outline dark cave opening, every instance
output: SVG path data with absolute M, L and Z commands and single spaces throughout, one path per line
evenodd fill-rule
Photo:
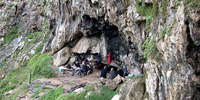
M 124 55 L 128 53 L 128 43 L 121 35 L 120 37 L 119 31 L 117 26 L 113 24 L 106 20 L 104 20 L 104 16 L 100 16 L 97 18 L 90 17 L 89 15 L 83 15 L 82 17 L 82 21 L 80 25 L 80 29 L 84 36 L 89 37 L 95 37 L 99 38 L 103 35 L 104 35 L 107 43 L 107 52 L 111 52 L 113 56 L 113 60 L 120 61 L 119 55 Z
M 108 22 L 110 21 L 105 21 L 103 16 L 100 16 L 97 18 L 90 17 L 89 15 L 83 15 L 82 17 L 82 21 L 80 26 L 81 28 L 81 30 L 84 35 L 85 36 L 89 37 L 96 36 L 100 36 L 102 34 L 106 34 L 104 35 L 110 39 L 114 37 L 117 37 L 119 34 L 118 27 L 110 23 Z
M 200 76 L 200 46 L 195 45 L 194 42 L 191 37 L 190 32 L 189 23 L 190 22 L 186 21 L 187 29 L 186 29 L 188 41 L 188 43 L 186 55 L 188 63 L 191 65 L 194 70 L 194 74 L 198 76 Z
M 193 42 L 192 37 L 190 33 L 191 31 L 189 27 L 189 23 L 188 19 L 185 23 L 187 27 L 186 29 L 188 42 L 186 56 L 187 59 L 187 63 L 191 65 L 194 71 L 192 80 L 192 84 L 193 90 L 195 93 L 192 98 L 192 100 L 199 100 L 200 96 L 199 98 L 200 92 L 200 83 L 199 85 L 200 77 L 200 46 L 195 45 L 194 40 Z

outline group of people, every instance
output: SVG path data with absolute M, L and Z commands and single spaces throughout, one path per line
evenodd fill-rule
M 113 68 L 115 67 L 110 68 L 107 66 L 105 66 L 105 67 L 101 69 L 100 76 L 102 78 L 108 78 L 112 80 L 113 79 L 118 75 L 120 75 L 122 77 L 128 76 L 129 72 L 128 71 L 127 66 L 123 66 L 122 68 Z
M 72 75 L 84 76 L 89 74 L 93 72 L 93 71 L 97 66 L 101 64 L 102 60 L 101 55 L 99 54 L 95 54 L 91 55 L 87 56 L 89 55 L 76 55 L 76 60 L 69 66 L 72 70 Z
M 83 75 L 84 76 L 89 74 L 93 72 L 93 66 L 92 62 L 86 61 L 88 60 L 84 60 L 80 62 L 79 61 L 75 61 L 72 65 L 71 67 L 73 70 L 72 76 L 73 75 L 77 75 L 82 76 Z
M 115 66 L 113 66 L 111 65 L 112 61 L 112 54 L 110 53 L 108 53 L 107 58 L 107 62 L 103 62 L 101 55 L 99 54 L 92 55 L 88 57 L 84 56 L 83 57 L 79 56 L 78 55 L 76 59 L 70 66 L 70 67 L 72 70 L 72 75 L 84 76 L 89 74 L 93 72 L 94 69 L 101 69 L 100 72 L 100 77 L 102 78 L 106 78 L 113 79 L 118 75 L 122 76 L 123 77 L 128 76 L 129 72 L 128 71 L 127 66 L 124 66 L 124 63 L 122 68 L 118 68 Z

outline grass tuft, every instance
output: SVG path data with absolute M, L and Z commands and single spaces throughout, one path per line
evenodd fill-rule
M 156 41 L 152 38 L 148 38 L 150 39 L 146 39 L 142 46 L 142 47 L 144 50 L 144 57 L 147 58 L 152 57 L 157 54 L 158 49 L 157 51 Z
M 0 89 L 1 87 L 0 92 L 1 96 L 0 98 L 2 98 L 5 92 L 7 92 L 16 88 L 17 86 L 22 84 L 22 83 L 27 81 L 28 77 L 27 74 L 28 76 L 28 69 L 25 67 L 21 67 L 19 68 L 18 68 L 8 73 L 4 79 L 0 81 Z
M 52 56 L 51 56 L 48 54 L 43 54 L 41 55 L 37 55 L 33 57 L 29 60 L 27 65 L 24 65 L 24 67 L 19 67 L 7 73 L 6 77 L 2 80 L 0 80 L 0 96 L 0 100 L 3 98 L 5 93 L 16 88 L 17 87 L 21 85 L 25 82 L 28 83 L 30 72 L 33 72 L 32 78 L 34 79 L 38 79 L 40 77 L 53 77 L 55 74 L 54 75 L 54 71 L 51 67 Z
M 153 5 L 146 5 L 144 2 L 144 0 L 137 0 L 136 3 L 136 9 L 139 14 L 143 16 L 147 16 L 145 17 L 149 16 L 153 17 L 157 15 L 158 13 L 158 6 L 157 2 L 154 2 L 153 0 Z
M 47 94 L 46 94 L 39 99 L 42 100 L 56 100 L 56 98 L 57 98 L 62 94 L 64 93 L 64 89 L 62 88 L 57 88 L 55 89 L 50 90 Z
M 161 32 L 161 38 L 164 38 L 165 35 L 169 35 L 171 31 L 171 27 L 164 27 L 162 31 Z
M 18 26 L 13 26 L 7 34 L 5 34 L 4 39 L 4 43 L 10 43 L 12 40 L 20 35 L 19 28 Z
M 53 69 L 51 68 L 52 56 L 51 56 L 48 54 L 43 54 L 41 55 L 36 55 L 31 59 L 30 60 L 28 64 L 28 65 L 31 69 L 33 75 L 41 75 L 48 78 L 53 77 L 55 74 Z
M 96 92 L 92 91 L 94 92 L 90 94 L 90 95 L 86 97 L 88 91 L 85 91 L 81 93 L 77 94 L 78 93 L 73 93 L 62 95 L 61 95 L 56 99 L 54 100 L 111 100 L 114 95 L 117 94 L 117 91 L 114 91 L 109 89 L 105 87 L 102 87 L 99 92 Z M 90 88 L 93 86 L 88 86 L 87 89 L 88 87 Z
M 86 98 L 86 100 L 111 100 L 113 96 L 117 94 L 117 91 L 114 91 L 109 89 L 105 87 L 103 87 L 100 91 L 100 93 L 93 93 Z

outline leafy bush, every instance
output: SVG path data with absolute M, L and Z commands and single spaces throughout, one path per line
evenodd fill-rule
M 52 56 L 51 56 L 48 54 L 44 54 L 40 55 L 36 55 L 31 59 L 30 60 L 28 64 L 28 65 L 31 69 L 33 75 L 40 75 L 44 76 L 48 78 L 53 77 L 55 74 L 53 69 L 51 68 Z
M 53 89 L 48 92 L 48 93 L 43 96 L 42 96 L 40 100 L 56 100 L 56 98 L 57 98 L 62 94 L 64 93 L 64 89 L 62 88 L 55 88 L 57 89 Z

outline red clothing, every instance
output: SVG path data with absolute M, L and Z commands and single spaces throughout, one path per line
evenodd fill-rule
M 110 53 L 108 53 L 107 58 L 108 56 L 107 61 L 108 62 L 106 63 L 111 64 L 112 60 L 112 54 Z

